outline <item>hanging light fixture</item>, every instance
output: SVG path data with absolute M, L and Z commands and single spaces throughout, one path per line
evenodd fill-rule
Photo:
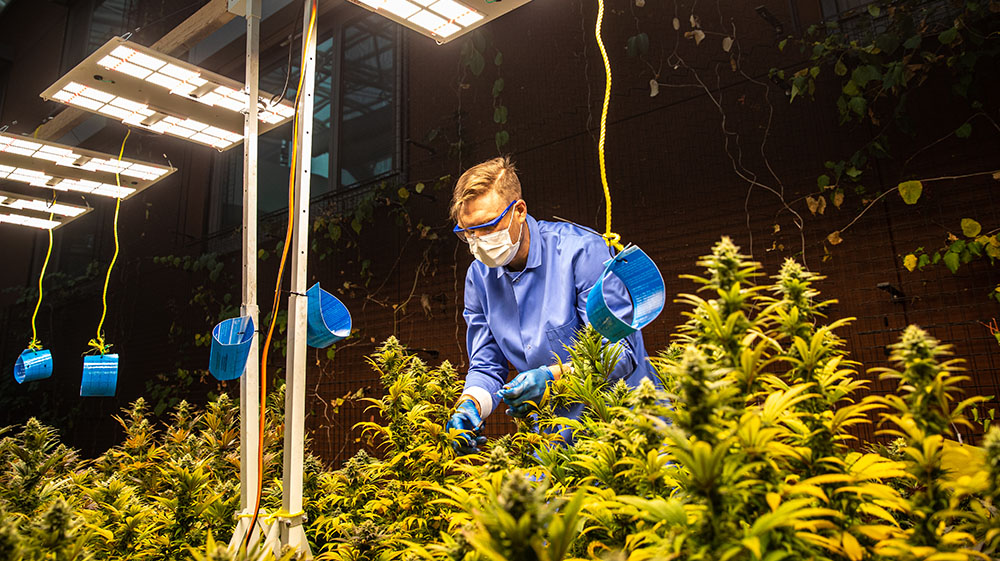
M 8 180 L 57 191 L 69 191 L 125 199 L 157 182 L 174 172 L 173 168 L 126 158 L 119 160 L 117 156 L 60 144 L 44 140 L 0 132 L 0 180 Z
M 206 70 L 116 36 L 40 94 L 44 99 L 56 101 L 119 120 L 125 124 L 211 146 L 219 150 L 226 150 L 243 140 L 243 114 L 247 109 L 249 98 L 242 83 Z M 294 107 L 286 100 L 271 104 L 271 96 L 262 92 L 258 99 L 260 132 L 265 132 L 290 120 L 294 114 Z
M 0 223 L 43 229 L 52 229 L 57 228 L 89 212 L 92 208 L 59 202 L 49 201 L 36 197 L 4 191 L 0 191 Z
M 408 28 L 418 32 L 443 44 L 525 4 L 531 0 L 350 0 L 351 2 L 384 16 Z

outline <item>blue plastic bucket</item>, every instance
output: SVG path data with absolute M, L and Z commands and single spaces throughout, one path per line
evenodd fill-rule
M 307 329 L 307 342 L 310 347 L 325 348 L 345 338 L 350 335 L 352 322 L 350 313 L 344 304 L 330 293 L 320 288 L 319 283 L 315 283 L 307 292 L 308 306 Z
M 119 354 L 107 354 L 103 355 L 90 355 L 84 356 L 83 374 L 80 395 L 84 397 L 113 397 L 116 393 L 119 358 Z
M 595 329 L 611 342 L 616 342 L 642 328 L 654 320 L 663 309 L 665 302 L 665 286 L 662 276 L 654 263 L 642 250 L 635 246 L 628 246 L 616 256 L 605 263 L 605 269 L 589 293 L 587 303 L 588 319 Z M 633 321 L 629 324 L 612 312 L 607 303 L 604 292 L 604 282 L 610 273 L 619 278 L 627 290 L 632 301 Z
M 252 318 L 247 316 L 224 320 L 215 326 L 212 332 L 212 342 L 210 354 L 209 371 L 217 379 L 222 381 L 237 379 L 244 373 L 255 332 L 255 328 Z
M 53 361 L 49 350 L 37 350 L 26 349 L 19 356 L 16 361 L 14 369 L 14 378 L 19 383 L 34 381 L 51 377 L 53 365 Z

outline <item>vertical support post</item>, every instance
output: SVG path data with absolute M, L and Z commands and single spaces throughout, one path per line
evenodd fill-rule
M 247 40 L 246 63 L 246 88 L 250 101 L 244 118 L 243 215 L 242 240 L 243 247 L 242 264 L 242 296 L 241 315 L 251 317 L 257 331 L 260 325 L 257 298 L 257 208 L 258 149 L 259 45 L 261 6 L 262 0 L 247 0 L 246 5 Z M 257 498 L 259 477 L 258 464 L 260 427 L 259 422 L 260 381 L 259 376 L 259 337 L 255 331 L 252 341 L 246 368 L 240 383 L 240 516 L 230 543 L 230 548 L 237 551 L 246 534 Z
M 295 219 L 291 249 L 291 291 L 288 308 L 289 325 L 287 346 L 283 483 L 282 509 L 286 517 L 282 522 L 280 542 L 284 546 L 291 546 L 311 559 L 311 554 L 303 527 L 304 518 L 302 496 L 303 484 L 305 389 L 306 380 L 307 310 L 306 286 L 307 277 L 310 189 L 316 54 L 316 37 L 312 28 L 314 3 L 310 2 L 312 8 L 304 10 L 303 33 L 302 87 L 297 108 L 298 119 L 296 168 L 294 201 L 295 205 Z

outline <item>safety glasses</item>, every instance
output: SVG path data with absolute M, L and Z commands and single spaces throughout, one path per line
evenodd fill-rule
M 457 225 L 454 227 L 453 231 L 459 238 L 461 240 L 468 243 L 468 238 L 470 235 L 474 236 L 481 232 L 488 231 L 496 226 L 502 221 L 505 216 L 518 201 L 516 200 L 508 205 L 501 214 L 494 219 L 486 223 L 466 228 L 462 228 Z

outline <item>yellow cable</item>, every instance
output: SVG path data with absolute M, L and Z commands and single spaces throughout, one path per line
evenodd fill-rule
M 107 311 L 107 292 L 111 273 L 118 257 L 120 246 L 118 232 L 118 222 L 121 199 L 121 197 L 117 197 L 113 223 L 114 227 L 113 229 L 115 245 L 115 250 L 110 264 L 107 271 L 102 296 L 102 315 L 97 330 L 97 335 L 96 339 L 92 339 L 88 344 L 102 355 L 106 354 L 111 345 L 105 345 L 102 329 Z M 122 143 L 120 150 L 118 161 L 122 161 L 125 143 L 130 135 L 130 130 L 128 130 Z M 116 184 L 120 189 L 120 176 L 116 167 Z
M 596 38 L 603 61 L 606 75 L 606 85 L 601 117 L 599 143 L 598 147 L 599 153 L 599 163 L 601 179 L 606 201 L 606 231 L 603 237 L 608 246 L 615 247 L 619 252 L 623 249 L 619 235 L 612 231 L 612 204 L 610 190 L 607 179 L 604 148 L 605 144 L 607 117 L 611 91 L 612 79 L 610 63 L 601 35 L 601 31 L 604 13 L 604 0 L 598 0 L 598 12 L 595 33 Z
M 51 255 L 53 243 L 53 236 L 51 227 L 48 231 L 48 250 L 38 280 L 38 289 L 39 293 L 37 302 L 31 319 L 32 333 L 32 338 L 28 345 L 28 349 L 35 351 L 43 349 L 41 343 L 37 338 L 36 319 L 43 297 L 43 288 L 42 284 L 46 269 Z M 50 221 L 54 218 L 54 213 L 50 213 L 49 218 Z
M 303 38 L 302 59 L 295 101 L 296 114 L 293 120 L 292 150 L 290 161 L 288 219 L 286 235 L 278 270 L 271 314 L 271 320 L 262 353 L 260 373 L 260 404 L 257 493 L 254 511 L 244 541 L 244 548 L 248 550 L 254 527 L 258 519 L 262 497 L 263 477 L 264 436 L 266 413 L 267 361 L 272 337 L 276 323 L 283 272 L 291 242 L 296 214 L 294 206 L 294 192 L 296 165 L 298 154 L 297 140 L 299 121 L 304 117 L 298 113 L 298 105 L 305 73 L 307 48 L 310 43 L 315 40 L 316 24 L 316 1 L 312 0 L 310 18 L 307 35 Z

